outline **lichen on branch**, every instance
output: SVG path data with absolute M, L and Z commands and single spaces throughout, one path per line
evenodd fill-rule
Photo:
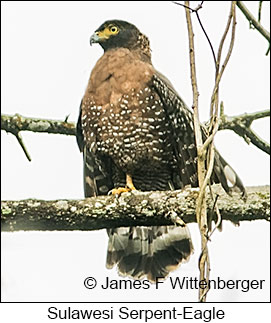
M 1 220 L 1 230 L 7 232 L 22 230 L 27 231 L 69 231 L 78 230 L 85 231 L 124 226 L 135 226 L 142 225 L 146 226 L 161 225 L 168 225 L 180 222 L 191 223 L 196 222 L 196 200 L 198 196 L 198 189 L 186 189 L 186 190 L 150 192 L 141 192 L 137 191 L 123 194 L 118 198 L 111 196 L 102 196 L 78 200 L 60 200 L 50 201 L 30 199 L 18 201 L 1 201 L 1 208 L 2 215 Z M 221 189 L 220 185 L 213 185 L 213 194 L 218 195 L 217 203 L 223 220 L 228 220 L 238 225 L 239 221 L 266 220 L 270 220 L 269 186 L 257 187 L 247 187 L 248 196 L 246 201 L 241 200 L 239 193 L 233 193 L 233 196 L 229 196 Z M 214 217 L 213 206 L 213 199 L 207 193 L 207 207 L 208 215 Z M 177 213 L 178 219 L 174 218 Z

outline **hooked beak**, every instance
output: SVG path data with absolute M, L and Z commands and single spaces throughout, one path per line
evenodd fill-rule
M 90 45 L 92 45 L 94 43 L 99 43 L 99 42 L 101 38 L 97 35 L 99 34 L 95 33 L 91 36 L 90 41 Z

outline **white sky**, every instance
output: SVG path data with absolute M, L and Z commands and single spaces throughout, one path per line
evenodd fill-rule
M 87 84 L 89 74 L 95 63 L 102 54 L 102 49 L 97 45 L 89 47 L 89 36 L 107 19 L 122 19 L 133 23 L 150 38 L 155 67 L 169 78 L 190 107 L 192 102 L 188 54 L 188 42 L 184 9 L 167 1 L 155 2 L 109 2 L 105 1 L 35 2 L 3 2 L 2 8 L 2 113 L 63 120 L 70 114 L 69 120 L 76 121 L 80 102 Z M 2 301 L 95 301 L 197 301 L 197 290 L 171 290 L 168 280 L 160 289 L 122 291 L 97 289 L 87 290 L 83 286 L 84 277 L 93 276 L 102 284 L 105 276 L 118 280 L 116 270 L 105 270 L 107 234 L 104 230 L 93 232 L 23 232 L 2 234 Z M 28 133 L 22 133 L 25 144 L 32 158 L 32 163 L 28 162 L 14 137 L 2 131 L 2 199 L 14 200 L 27 198 L 50 199 L 78 199 L 83 197 L 82 160 L 74 137 Z M 240 228 L 224 221 L 222 233 L 216 231 L 210 244 L 211 268 L 211 278 L 232 279 L 266 279 L 263 290 L 256 290 L 245 293 L 235 290 L 209 291 L 208 301 L 268 301 L 270 293 L 269 226 L 265 221 L 252 222 L 241 223 Z M 269 56 L 265 56 L 268 46 L 267 42 L 257 31 L 250 29 L 246 19 L 237 7 L 237 29 L 234 50 L 221 84 L 220 99 L 224 101 L 225 114 L 234 115 L 252 112 L 269 108 Z M 269 156 L 229 131 L 218 133 L 216 140 L 217 148 L 238 173 L 246 186 L 269 184 Z M 209 106 L 214 77 L 214 65 L 209 46 L 194 16 L 193 18 L 196 47 L 197 76 L 199 84 L 201 120 L 208 120 Z M 228 16 L 230 2 L 205 1 L 200 17 L 216 51 Z M 195 252 L 190 261 L 170 276 L 198 277 L 197 264 L 199 252 L 199 234 L 196 225 L 189 225 L 194 243 Z M 269 118 L 253 123 L 253 128 L 266 141 L 269 137 Z M 269 5 L 263 2 L 262 24 L 269 29 Z M 257 1 L 245 2 L 252 12 L 257 13 Z

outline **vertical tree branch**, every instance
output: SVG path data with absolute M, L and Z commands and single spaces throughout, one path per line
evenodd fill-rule
M 215 85 L 211 99 L 210 115 L 211 121 L 210 125 L 209 130 L 210 137 L 206 140 L 206 147 L 203 146 L 203 149 L 208 149 L 207 168 L 206 176 L 202 185 L 201 190 L 199 196 L 199 200 L 203 199 L 207 185 L 210 183 L 210 179 L 213 171 L 214 163 L 215 151 L 213 141 L 214 136 L 218 130 L 219 124 L 219 113 L 218 109 L 219 103 L 219 85 L 223 74 L 232 52 L 235 38 L 236 14 L 235 10 L 236 6 L 236 2 L 234 0 L 231 4 L 230 12 L 228 20 L 225 31 L 223 35 L 220 43 L 217 57 Z M 223 46 L 231 24 L 232 26 L 231 38 L 229 48 L 225 59 L 220 69 L 220 64 Z M 217 205 L 216 201 L 214 201 L 214 208 L 217 214 L 217 219 L 221 218 L 219 213 L 219 209 Z M 206 260 L 207 274 L 209 274 L 210 264 L 207 257 Z M 216 222 L 216 229 L 220 225 L 219 221 Z M 206 297 L 207 289 L 202 297 Z M 208 238 L 205 241 L 207 247 Z M 223 103 L 221 103 L 221 110 L 223 106 Z M 207 144 L 210 138 L 210 143 Z M 208 237 L 210 236 L 207 230 Z
M 193 93 L 194 126 L 197 150 L 198 160 L 197 166 L 200 191 L 203 197 L 201 200 L 197 199 L 197 203 L 196 212 L 197 220 L 201 236 L 201 248 L 202 252 L 199 260 L 200 280 L 202 281 L 206 280 L 207 284 L 205 285 L 208 286 L 209 277 L 209 258 L 207 244 L 207 231 L 208 227 L 207 222 L 206 201 L 205 196 L 205 190 L 202 190 L 202 186 L 204 181 L 205 175 L 205 158 L 206 154 L 202 149 L 203 143 L 200 124 L 199 120 L 198 105 L 198 96 L 199 96 L 197 84 L 195 62 L 194 37 L 192 25 L 191 16 L 189 8 L 189 1 L 185 1 L 186 11 L 186 17 L 188 30 L 189 42 L 190 66 L 191 77 L 191 81 Z M 202 302 L 206 301 L 206 295 L 208 291 L 208 287 L 204 289 L 199 289 L 199 300 Z
M 215 156 L 213 141 L 214 136 L 218 130 L 219 126 L 219 113 L 218 109 L 219 103 L 219 85 L 223 74 L 232 52 L 235 38 L 236 20 L 236 11 L 235 13 L 236 1 L 232 1 L 231 7 L 229 16 L 225 31 L 220 42 L 217 58 L 216 77 L 215 84 L 211 99 L 211 103 L 210 114 L 211 122 L 209 128 L 209 133 L 210 135 L 202 149 L 207 149 L 209 145 L 208 165 L 207 172 L 203 185 L 204 190 L 209 182 L 213 170 L 214 162 L 214 154 Z M 229 31 L 230 26 L 232 22 L 232 28 L 231 39 L 228 51 L 225 59 L 220 69 L 219 70 L 220 64 L 222 51 L 224 42 Z M 223 107 L 223 103 L 221 103 L 221 110 Z M 201 196 L 198 197 L 201 198 Z
M 203 144 L 198 111 L 198 92 L 196 76 L 194 45 L 194 36 L 192 27 L 191 16 L 189 8 L 189 1 L 185 2 L 189 41 L 191 79 L 193 95 L 194 124 L 198 158 L 198 179 L 200 190 L 199 196 L 197 200 L 197 207 L 196 211 L 197 215 L 197 221 L 199 226 L 201 237 L 201 255 L 199 260 L 200 280 L 205 280 L 208 286 L 210 268 L 210 262 L 207 244 L 208 243 L 209 231 L 206 210 L 206 189 L 211 177 L 213 171 L 215 152 L 213 142 L 214 136 L 218 130 L 219 126 L 219 85 L 222 77 L 232 52 L 235 38 L 236 14 L 236 1 L 232 1 L 229 15 L 225 30 L 220 41 L 217 57 L 215 61 L 216 66 L 215 83 L 211 99 L 210 112 L 210 116 L 211 120 L 208 132 L 209 136 Z M 232 25 L 231 38 L 229 48 L 225 59 L 221 67 L 221 61 L 223 46 L 231 25 Z M 206 297 L 208 292 L 208 287 L 199 290 L 199 300 L 202 302 L 206 301 Z M 216 211 L 218 219 L 220 217 L 217 201 L 214 201 L 214 208 Z M 207 172 L 205 166 L 206 160 L 207 158 Z M 220 223 L 218 221 L 215 227 L 218 227 Z
M 207 162 L 208 166 L 206 176 L 202 185 L 202 191 L 200 192 L 199 199 L 203 199 L 203 193 L 209 182 L 212 174 L 214 163 L 214 158 L 215 154 L 213 142 L 214 136 L 218 130 L 219 126 L 219 113 L 218 109 L 219 101 L 219 85 L 223 74 L 232 52 L 234 43 L 235 36 L 236 16 L 235 9 L 236 3 L 234 0 L 231 4 L 230 12 L 225 31 L 220 42 L 217 58 L 216 71 L 216 75 L 215 84 L 211 99 L 210 115 L 211 121 L 209 128 L 209 136 L 201 149 L 205 150 L 209 148 L 208 153 L 208 157 Z M 222 52 L 224 42 L 228 33 L 231 22 L 232 24 L 232 31 L 230 45 L 225 59 L 220 69 L 219 70 Z M 221 103 L 221 109 L 223 104 Z

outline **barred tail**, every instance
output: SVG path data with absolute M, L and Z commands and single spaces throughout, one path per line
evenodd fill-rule
M 167 226 L 155 226 L 153 227 L 126 227 L 111 229 L 108 230 L 109 237 L 107 259 L 106 267 L 110 269 L 116 264 L 120 275 L 133 277 L 135 279 L 140 279 L 145 276 L 150 282 L 155 282 L 157 278 L 165 278 L 172 271 L 178 268 L 181 263 L 188 260 L 190 255 L 193 251 L 192 241 L 191 243 L 190 233 L 187 227 Z

